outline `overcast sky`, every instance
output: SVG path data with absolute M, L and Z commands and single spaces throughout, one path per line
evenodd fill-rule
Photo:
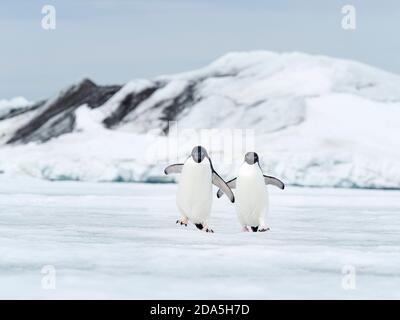
M 0 99 L 22 95 L 31 100 L 49 97 L 67 85 L 84 77 L 89 77 L 99 84 L 121 84 L 133 78 L 155 76 L 160 74 L 180 72 L 204 66 L 226 52 L 251 50 L 296 51 L 321 54 L 358 60 L 400 74 L 400 0 L 378 0 L 328 1 L 315 0 L 227 1 L 153 0 L 129 1 L 116 0 L 30 1 L 14 0 L 0 3 Z M 344 31 L 341 26 L 342 15 L 341 9 L 344 4 L 353 4 L 357 10 L 356 31 Z M 56 30 L 48 31 L 42 29 L 41 24 L 42 15 L 41 10 L 46 3 L 56 7 Z

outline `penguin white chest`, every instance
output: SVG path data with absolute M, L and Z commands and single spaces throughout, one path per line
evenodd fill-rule
M 212 173 L 209 161 L 205 158 L 202 162 L 197 163 L 190 157 L 185 163 L 183 167 L 178 187 L 177 200 L 177 204 L 182 214 L 186 216 L 195 223 L 203 223 L 209 217 L 211 209 L 212 199 Z
M 258 226 L 263 218 L 266 212 L 268 204 L 268 196 L 266 187 L 264 182 L 264 178 L 260 168 L 256 165 L 251 165 L 244 163 L 239 170 L 236 183 L 236 210 L 241 224 L 249 226 Z

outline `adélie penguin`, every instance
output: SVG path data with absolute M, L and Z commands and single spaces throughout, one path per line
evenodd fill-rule
M 201 146 L 195 146 L 192 151 L 191 154 L 184 163 L 170 165 L 164 169 L 165 174 L 177 173 L 181 173 L 178 188 L 176 200 L 178 209 L 182 217 L 176 223 L 187 226 L 189 220 L 193 222 L 198 229 L 208 232 L 214 232 L 208 225 L 207 222 L 209 218 L 212 204 L 212 183 L 222 190 L 226 194 L 232 203 L 236 200 L 233 193 L 226 183 L 218 174 L 214 169 L 212 162 L 205 148 Z
M 275 177 L 264 175 L 259 164 L 259 158 L 256 152 L 247 152 L 243 164 L 240 166 L 237 177 L 227 182 L 230 189 L 237 189 L 235 193 L 236 197 L 235 205 L 240 224 L 242 225 L 244 231 L 249 231 L 249 226 L 253 232 L 263 232 L 269 230 L 265 223 L 265 216 L 267 215 L 268 207 L 268 193 L 265 185 L 273 185 L 281 189 L 285 188 L 284 183 Z M 221 197 L 225 190 L 221 189 L 217 193 L 217 198 Z

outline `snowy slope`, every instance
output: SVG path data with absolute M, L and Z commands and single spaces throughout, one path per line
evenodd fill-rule
M 14 98 L 9 100 L 5 100 L 5 99 L 0 100 L 0 119 L 3 118 L 14 111 L 15 112 L 30 106 L 32 103 L 22 97 L 16 97 Z
M 259 153 L 264 171 L 281 177 L 286 183 L 295 185 L 374 188 L 400 188 L 400 77 L 357 62 L 297 53 L 260 52 L 230 53 L 201 69 L 176 75 L 167 75 L 148 80 L 144 79 L 133 80 L 124 86 L 98 86 L 89 80 L 85 80 L 63 91 L 56 97 L 35 109 L 18 116 L 0 120 L 3 144 L 0 148 L 0 169 L 8 174 L 22 173 L 47 179 L 65 179 L 99 181 L 157 181 L 164 179 L 162 169 L 166 164 L 183 160 L 194 144 L 201 143 L 211 151 L 215 166 L 227 178 L 232 176 L 246 151 L 254 150 Z M 244 147 L 238 137 L 242 135 L 241 130 L 247 129 L 247 143 Z M 175 126 L 169 127 L 169 121 L 177 121 L 177 135 Z M 215 129 L 211 133 L 200 129 Z

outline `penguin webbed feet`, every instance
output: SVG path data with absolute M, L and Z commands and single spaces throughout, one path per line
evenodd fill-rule
M 195 226 L 200 230 L 211 233 L 214 233 L 214 231 L 207 226 L 202 224 L 203 223 L 195 223 Z
M 251 231 L 254 232 L 265 232 L 270 230 L 270 228 L 263 225 L 259 225 L 261 226 L 250 226 Z M 244 226 L 243 231 L 249 231 L 246 226 L 245 228 Z
M 188 224 L 188 219 L 186 218 L 180 218 L 182 219 L 178 219 L 176 222 L 176 224 L 184 225 L 186 228 Z
M 270 228 L 265 226 L 259 226 L 258 228 L 258 232 L 265 232 L 270 230 Z

